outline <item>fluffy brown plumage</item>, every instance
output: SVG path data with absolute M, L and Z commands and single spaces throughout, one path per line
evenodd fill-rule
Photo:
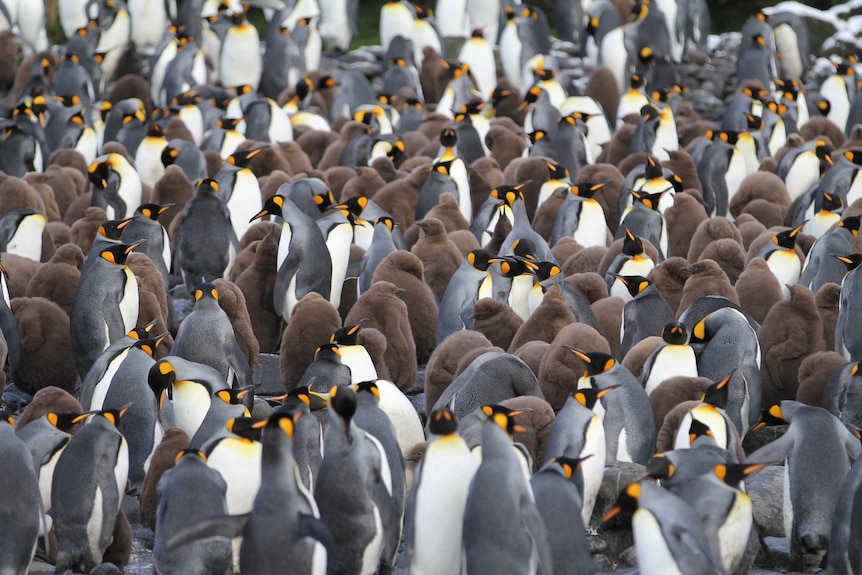
M 798 375 L 799 384 L 796 393 L 795 400 L 813 406 L 821 406 L 823 393 L 833 374 L 839 369 L 847 364 L 847 360 L 841 355 L 833 351 L 820 351 L 812 354 L 805 358 L 799 366 Z
M 281 381 L 287 391 L 296 387 L 307 367 L 313 362 L 315 351 L 318 347 L 328 342 L 332 334 L 343 325 L 337 311 L 328 300 L 315 292 L 311 292 L 302 298 L 295 306 L 290 321 L 284 330 L 281 340 L 279 359 Z
M 20 429 L 31 422 L 50 412 L 57 413 L 82 413 L 83 409 L 79 402 L 72 394 L 65 390 L 54 386 L 46 386 L 37 391 L 32 400 L 23 410 L 16 423 L 16 428 Z M 76 424 L 71 431 L 72 435 L 80 427 Z
M 154 529 L 156 520 L 156 510 L 158 502 L 157 485 L 159 480 L 165 472 L 174 467 L 177 456 L 180 452 L 188 447 L 191 439 L 186 432 L 179 428 L 173 427 L 165 430 L 165 434 L 152 456 L 148 470 L 140 491 L 139 504 L 142 523 L 150 529 Z
M 84 256 L 79 247 L 74 244 L 66 244 L 56 251 L 49 262 L 41 265 L 28 284 L 25 294 L 26 297 L 43 297 L 52 301 L 60 306 L 66 313 L 70 314 L 80 276 L 80 269 L 83 264 Z
M 806 357 L 816 352 L 825 350 L 822 322 L 816 306 L 814 296 L 808 288 L 797 284 L 790 287 L 790 300 L 778 302 L 768 313 L 761 326 L 759 336 L 762 352 L 761 374 L 763 389 L 763 405 L 771 405 L 785 399 L 795 399 L 797 390 L 799 366 Z
M 700 223 L 706 220 L 708 216 L 704 207 L 691 195 L 687 193 L 675 195 L 674 205 L 666 211 L 667 228 L 668 232 L 669 250 L 671 254 L 687 254 L 690 250 L 689 242 Z
M 762 324 L 772 306 L 783 299 L 782 289 L 776 277 L 770 270 L 765 260 L 759 257 L 751 260 L 745 270 L 739 277 L 735 285 L 741 306 L 758 322 Z
M 661 429 L 665 416 L 675 407 L 681 403 L 688 401 L 700 401 L 705 391 L 713 382 L 707 378 L 680 376 L 676 376 L 663 381 L 649 396 L 656 424 L 656 429 Z
M 17 369 L 11 374 L 19 389 L 32 395 L 40 389 L 52 384 L 71 393 L 74 389 L 77 377 L 69 332 L 69 317 L 58 305 L 44 298 L 13 298 L 11 307 L 16 319 L 21 342 L 21 357 Z
M 719 239 L 728 238 L 734 239 L 742 245 L 742 237 L 740 231 L 731 221 L 723 217 L 715 216 L 701 222 L 691 237 L 690 243 L 686 258 L 689 262 L 699 260 L 701 254 L 706 247 L 712 242 Z
M 478 332 L 484 334 L 492 344 L 503 349 L 508 349 L 516 333 L 525 321 L 510 307 L 504 303 L 491 298 L 482 298 L 475 303 L 473 310 L 473 329 Z
M 217 279 L 212 282 L 219 294 L 218 303 L 230 320 L 238 344 L 249 364 L 253 373 L 258 363 L 260 348 L 253 331 L 243 292 L 233 283 L 223 279 Z
M 552 342 L 563 328 L 575 321 L 575 316 L 566 304 L 560 286 L 554 285 L 544 295 L 542 302 L 516 332 L 508 348 L 509 354 L 531 341 L 539 341 Z
M 274 312 L 273 291 L 276 272 L 276 259 L 278 247 L 278 235 L 270 233 L 257 243 L 253 261 L 239 276 L 235 282 L 245 297 L 249 317 L 254 334 L 259 344 L 260 351 L 264 353 L 277 353 L 282 327 L 282 318 Z
M 515 416 L 515 422 L 524 427 L 524 431 L 515 433 L 512 440 L 523 444 L 532 458 L 533 472 L 537 471 L 543 461 L 544 445 L 555 417 L 554 409 L 544 400 L 538 397 L 525 395 L 519 397 L 506 399 L 499 404 L 513 410 L 524 410 L 521 414 Z
M 401 288 L 387 281 L 376 281 L 358 300 L 345 319 L 345 325 L 353 325 L 363 318 L 370 318 L 366 325 L 377 329 L 386 337 L 387 347 L 384 357 L 393 382 L 402 390 L 407 391 L 415 388 L 417 377 L 417 353 L 409 317 L 407 304 L 401 298 Z M 428 290 L 428 296 L 433 297 Z M 436 329 L 436 318 L 434 324 Z
M 733 239 L 729 238 L 724 238 L 712 242 L 707 246 L 701 254 L 700 259 L 707 260 L 711 260 L 717 263 L 727 276 L 731 284 L 735 284 L 746 265 L 746 254 L 741 245 Z
M 448 237 L 446 229 L 441 221 L 432 217 L 428 217 L 417 223 L 422 231 L 418 240 L 409 250 L 421 260 L 424 270 L 425 279 L 437 300 L 441 301 L 452 277 L 463 261 L 463 256 L 458 248 Z
M 407 318 L 414 344 L 415 357 L 419 365 L 424 365 L 430 357 L 436 343 L 438 311 L 434 295 L 425 280 L 422 262 L 417 256 L 409 252 L 401 250 L 390 253 L 379 263 L 372 277 L 372 285 L 379 281 L 391 283 L 402 291 L 397 294 L 397 298 L 393 299 L 383 290 L 379 293 L 385 297 L 381 300 L 379 295 L 369 302 L 382 301 L 402 302 L 409 311 Z M 371 317 L 366 315 L 354 315 L 352 309 L 348 317 L 355 317 L 354 323 L 363 317 Z M 387 356 L 387 363 L 392 370 L 391 356 Z M 390 333 L 381 329 L 389 342 Z M 405 377 L 404 369 L 399 369 L 403 377 Z M 393 315 L 393 319 L 401 316 Z M 396 305 L 396 310 L 401 307 Z
M 612 356 L 619 359 L 620 353 L 620 338 L 622 319 L 622 314 L 625 303 L 622 298 L 616 297 L 609 297 L 597 301 L 591 304 L 600 332 L 608 340 L 610 347 Z
M 683 287 L 682 297 L 677 308 L 677 316 L 698 298 L 711 295 L 719 295 L 727 298 L 735 303 L 739 303 L 738 297 L 726 274 L 717 263 L 711 260 L 701 260 L 686 268 L 690 274 Z

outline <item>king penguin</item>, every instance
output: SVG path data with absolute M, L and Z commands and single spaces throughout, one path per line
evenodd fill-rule
M 472 480 L 465 507 L 463 529 L 463 550 L 466 572 L 472 575 L 477 574 L 507 573 L 527 575 L 551 570 L 552 561 L 546 528 L 537 508 L 528 482 L 521 469 L 518 458 L 512 447 L 512 435 L 521 429 L 514 421 L 514 416 L 520 413 L 498 405 L 486 405 L 481 408 L 486 419 L 482 426 L 482 460 Z
M 214 179 L 218 184 L 218 195 L 227 207 L 235 234 L 237 238 L 242 238 L 250 225 L 250 219 L 258 213 L 262 208 L 260 188 L 257 178 L 249 167 L 251 160 L 265 148 L 257 148 L 243 152 L 235 152 L 228 157 L 224 166 L 216 175 Z
M 789 299 L 790 293 L 788 286 L 797 284 L 801 274 L 802 263 L 797 255 L 795 248 L 797 236 L 804 226 L 803 224 L 791 229 L 780 232 L 771 238 L 771 244 L 767 245 L 758 252 L 756 256 L 765 259 L 770 270 L 775 276 L 781 286 L 785 299 Z
M 445 407 L 432 412 L 429 419 L 429 431 L 431 437 L 416 473 L 411 496 L 412 503 L 405 518 L 405 536 L 411 552 L 411 573 L 442 573 L 459 572 L 461 563 L 461 555 L 449 552 L 462 547 L 464 511 L 471 482 L 478 465 L 465 441 L 458 433 L 458 419 L 449 408 Z
M 194 293 L 194 289 L 202 280 L 207 281 L 228 277 L 239 249 L 239 242 L 232 225 L 228 209 L 219 196 L 219 185 L 215 180 L 207 179 L 198 183 L 194 196 L 184 207 L 177 243 L 176 256 L 186 288 L 190 294 Z
M 277 195 L 267 200 L 260 212 L 252 219 L 258 219 L 271 214 L 283 220 L 277 259 L 277 273 L 273 292 L 275 312 L 288 322 L 294 307 L 298 301 L 311 292 L 317 292 L 329 300 L 331 288 L 332 263 L 325 239 L 314 219 L 305 214 L 292 202 L 281 196 Z
M 694 377 L 698 376 L 696 359 L 694 350 L 688 343 L 688 332 L 684 324 L 674 320 L 663 327 L 661 334 L 664 345 L 659 345 L 647 359 L 643 366 L 642 379 L 647 395 L 651 395 L 667 379 L 678 376 Z

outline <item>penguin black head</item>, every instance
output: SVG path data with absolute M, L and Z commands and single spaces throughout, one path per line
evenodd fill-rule
M 179 150 L 169 145 L 163 149 L 160 157 L 162 164 L 166 167 L 173 165 L 179 156 L 180 153 Z
M 632 276 L 624 276 L 617 274 L 612 275 L 621 282 L 626 288 L 630 295 L 634 298 L 650 286 L 654 282 L 643 276 L 634 275 Z
M 490 100 L 491 104 L 495 107 L 498 107 L 501 102 L 507 97 L 513 95 L 513 91 L 504 86 L 497 86 L 492 93 Z
M 712 405 L 717 408 L 726 409 L 728 401 L 731 380 L 736 372 L 735 368 L 718 382 L 715 382 L 708 387 L 703 396 L 702 402 Z
M 504 276 L 513 278 L 525 274 L 535 274 L 538 268 L 537 264 L 525 258 L 514 256 L 507 256 L 503 258 L 492 258 L 490 263 L 495 263 L 499 262 L 501 265 L 500 270 Z
M 355 196 L 340 204 L 332 206 L 335 209 L 343 209 L 348 211 L 354 216 L 359 216 L 368 204 L 368 198 L 363 196 Z
M 113 409 L 89 412 L 79 415 L 73 419 L 73 423 L 77 423 L 86 419 L 91 416 L 98 416 L 102 417 L 111 423 L 115 427 L 117 427 L 121 419 L 130 408 L 127 406 L 120 409 Z
M 749 40 L 752 45 L 757 47 L 764 48 L 766 47 L 766 40 L 763 35 L 757 34 L 752 36 L 751 36 Z
M 621 253 L 628 256 L 633 257 L 644 253 L 644 248 L 643 241 L 632 233 L 627 226 L 624 226 L 625 235 L 624 235 Z
M 759 422 L 752 427 L 752 431 L 756 431 L 767 426 L 778 426 L 785 425 L 788 423 L 785 419 L 779 402 L 769 407 L 763 411 Z
M 433 16 L 433 9 L 427 9 L 423 7 L 418 5 L 414 5 L 414 10 L 416 14 L 416 19 L 423 20 L 429 17 Z
M 164 138 L 164 132 L 162 128 L 159 124 L 154 123 L 149 126 L 146 133 L 146 137 L 157 138 Z
M 539 129 L 541 130 L 536 130 L 525 135 L 530 141 L 530 142 L 534 144 L 539 141 L 547 137 L 547 131 Z
M 631 74 L 629 80 L 629 85 L 632 90 L 637 90 L 641 89 L 645 87 L 647 83 L 647 79 L 645 75 L 641 74 Z
M 282 400 L 282 405 L 286 408 L 293 408 L 304 404 L 312 412 L 326 409 L 329 399 L 327 395 L 321 394 L 310 390 L 309 386 L 305 385 L 293 389 L 289 391 L 284 395 L 278 398 L 273 398 L 273 400 Z
M 862 261 L 862 254 L 856 253 L 844 256 L 842 255 L 833 255 L 838 259 L 844 263 L 847 269 L 847 273 L 849 273 L 858 267 Z
M 442 436 L 455 434 L 458 430 L 458 418 L 449 407 L 445 406 L 435 410 L 430 414 L 428 426 L 429 432 L 434 435 L 438 435 Z
M 284 411 L 280 410 L 275 412 L 267 419 L 251 424 L 254 429 L 264 429 L 263 434 L 268 434 L 280 431 L 293 440 L 295 430 L 295 426 L 297 422 L 303 414 L 302 409 L 293 409 L 295 410 Z
M 225 403 L 225 404 L 236 405 L 244 405 L 246 396 L 253 391 L 253 387 L 249 386 L 239 389 L 220 389 L 212 395 Z
M 852 163 L 858 165 L 862 165 L 862 150 L 852 150 L 844 152 L 844 157 Z
M 375 227 L 379 224 L 385 225 L 390 231 L 390 232 L 394 230 L 398 225 L 393 218 L 385 216 L 375 220 L 374 225 Z
M 187 448 L 182 450 L 176 455 L 175 459 L 175 463 L 179 463 L 179 461 L 185 457 L 196 458 L 204 462 L 205 463 L 207 459 L 206 455 L 202 451 L 195 449 Z
M 213 179 L 203 179 L 197 184 L 196 191 L 196 195 L 201 196 L 217 196 L 219 189 L 219 184 Z
M 659 480 L 666 480 L 671 478 L 674 474 L 676 469 L 672 462 L 668 459 L 666 455 L 662 453 L 657 453 L 651 457 L 646 466 L 646 475 L 644 478 L 649 478 Z
M 338 385 L 331 388 L 329 398 L 329 408 L 342 418 L 347 426 L 348 426 L 357 409 L 356 393 L 349 385 Z
M 764 126 L 764 122 L 762 117 L 746 113 L 745 115 L 746 121 L 747 130 L 749 131 L 756 132 L 762 130 Z
M 681 322 L 676 321 L 666 324 L 662 330 L 662 337 L 665 342 L 672 345 L 685 345 L 688 341 L 688 332 L 685 325 Z
M 518 238 L 513 242 L 512 248 L 514 255 L 525 258 L 530 259 L 535 261 L 535 245 L 532 240 L 524 238 Z
M 110 220 L 106 221 L 98 228 L 97 233 L 108 239 L 118 241 L 120 240 L 124 229 L 132 220 L 132 218 L 128 218 L 123 220 Z
M 524 201 L 524 196 L 522 191 L 525 185 L 525 183 L 513 186 L 509 185 L 502 185 L 495 188 L 490 192 L 491 197 L 506 202 L 511 208 L 515 203 L 518 200 Z
M 862 221 L 862 216 L 857 215 L 847 217 L 840 221 L 837 225 L 838 227 L 842 227 L 850 232 L 854 238 L 857 237 L 859 231 L 860 225 L 860 221 Z
M 537 268 L 535 272 L 536 277 L 539 282 L 543 282 L 549 279 L 557 276 L 562 273 L 562 269 L 556 264 L 547 261 L 537 262 Z
M 580 404 L 588 409 L 592 410 L 599 399 L 603 397 L 618 387 L 620 385 L 615 384 L 603 389 L 597 388 L 592 378 L 591 377 L 590 382 L 591 387 L 577 390 L 571 396 Z
M 592 352 L 586 352 L 569 345 L 561 346 L 574 354 L 586 364 L 586 370 L 585 377 L 599 375 L 608 372 L 616 366 L 616 361 L 611 355 L 601 352 L 596 351 Z
M 112 246 L 102 250 L 99 255 L 105 260 L 111 263 L 121 265 L 125 265 L 129 253 L 130 253 L 143 242 L 137 242 L 130 245 L 120 244 Z
M 714 141 L 721 141 L 732 145 L 736 144 L 738 139 L 739 133 L 734 131 L 717 131 L 709 130 L 707 132 L 707 136 L 710 140 Z
M 441 145 L 447 148 L 453 148 L 457 143 L 457 132 L 452 128 L 445 128 L 441 131 L 440 140 Z
M 245 417 L 229 419 L 225 426 L 231 433 L 249 441 L 260 441 L 263 426 L 267 420 L 256 421 L 251 418 Z
M 213 299 L 218 301 L 219 297 L 218 291 L 212 283 L 208 282 L 203 282 L 197 286 L 194 295 L 196 303 L 202 299 Z
M 172 364 L 167 359 L 163 359 L 150 367 L 148 374 L 148 384 L 150 388 L 157 400 L 158 405 L 161 407 L 163 401 L 166 396 L 170 397 L 171 393 L 171 386 L 176 379 L 176 373 Z
M 570 480 L 574 477 L 576 472 L 580 467 L 583 462 L 593 456 L 593 453 L 581 458 L 575 458 L 562 456 L 553 458 L 548 461 L 548 463 L 553 463 L 558 465 L 561 469 L 566 479 Z
M 781 248 L 791 250 L 795 248 L 797 236 L 804 226 L 804 223 L 790 230 L 786 230 L 779 233 L 772 237 L 772 243 Z
M 706 436 L 714 439 L 714 432 L 704 423 L 697 419 L 692 419 L 689 429 L 689 445 L 693 444 L 699 437 Z
M 486 417 L 486 421 L 491 421 L 505 431 L 510 437 L 517 433 L 525 433 L 527 429 L 515 422 L 514 417 L 528 410 L 512 410 L 503 406 L 495 404 L 481 406 L 481 409 Z
M 136 214 L 140 214 L 153 221 L 158 221 L 158 217 L 176 204 L 170 203 L 162 205 L 158 204 L 151 204 L 143 204 L 136 209 Z
M 505 17 L 507 21 L 514 20 L 515 18 L 515 12 L 513 7 L 511 6 L 506 6 L 505 13 Z
M 832 212 L 840 211 L 844 207 L 844 203 L 842 197 L 836 194 L 830 194 L 824 191 L 820 191 L 822 199 L 821 204 L 821 211 Z
M 605 182 L 596 183 L 586 182 L 580 182 L 582 183 L 573 184 L 570 190 L 575 195 L 582 198 L 589 199 L 594 198 L 595 194 L 605 186 Z
M 533 85 L 526 93 L 522 101 L 518 106 L 518 110 L 521 111 L 527 108 L 528 105 L 536 102 L 539 98 L 541 96 L 542 90 L 539 86 Z
M 723 482 L 732 487 L 739 489 L 741 484 L 745 478 L 761 470 L 769 465 L 768 463 L 757 463 L 753 464 L 745 463 L 728 463 L 716 465 L 713 469 L 714 474 Z
M 621 513 L 635 511 L 638 507 L 641 494 L 641 486 L 639 482 L 635 482 L 628 485 L 620 494 L 614 506 L 602 517 L 601 521 L 604 525 Z
M 638 58 L 643 65 L 649 70 L 655 57 L 655 54 L 652 48 L 648 46 L 643 46 L 638 52 Z
M 495 254 L 494 254 L 488 250 L 478 249 L 479 250 L 474 250 L 468 253 L 466 259 L 471 266 L 480 271 L 487 271 L 491 263 L 491 259 L 495 258 Z
M 222 118 L 217 121 L 217 127 L 226 131 L 234 131 L 242 120 L 243 122 L 243 118 Z
M 274 215 L 282 218 L 283 213 L 282 211 L 285 199 L 283 196 L 276 195 L 266 200 L 261 211 L 250 219 L 250 222 L 264 217 L 268 215 Z
M 77 419 L 82 415 L 79 413 L 59 413 L 51 412 L 45 415 L 49 423 L 59 430 L 64 432 L 69 433 L 75 425 Z
M 649 121 L 660 117 L 660 111 L 656 107 L 651 104 L 646 104 L 640 109 L 640 114 L 644 122 L 649 122 Z
M 356 394 L 363 393 L 368 393 L 374 396 L 379 403 L 380 397 L 380 392 L 378 387 L 376 381 L 372 380 L 367 381 L 361 382 L 353 386 L 353 389 Z
M 157 338 L 147 338 L 138 340 L 133 343 L 132 347 L 143 351 L 152 358 L 153 358 L 158 346 L 162 343 L 169 333 L 170 332 L 161 333 Z
M 229 156 L 226 160 L 227 163 L 241 168 L 245 168 L 249 167 L 251 160 L 263 150 L 269 147 L 268 145 L 254 149 L 240 152 L 235 152 Z
M 647 155 L 646 162 L 644 169 L 644 178 L 649 180 L 652 179 L 663 178 L 664 176 L 663 168 L 658 159 L 651 155 Z
M 668 190 L 666 190 L 652 194 L 632 192 L 634 202 L 639 203 L 654 211 L 659 211 L 659 204 L 662 197 Z
M 341 359 L 341 353 L 339 349 L 338 344 L 330 342 L 320 346 L 315 350 L 315 360 L 320 355 L 325 356 L 330 358 L 333 356 L 339 360 Z
M 568 179 L 570 174 L 569 174 L 568 170 L 564 167 L 549 161 L 545 162 L 549 172 L 549 179 L 554 180 L 561 180 Z
M 363 325 L 369 321 L 369 318 L 362 318 L 355 324 L 340 328 L 333 333 L 330 338 L 330 343 L 335 343 L 343 345 L 354 345 L 358 344 L 358 335 Z
M 820 113 L 824 117 L 828 116 L 831 110 L 831 104 L 828 100 L 824 98 L 816 102 L 815 107 Z
M 107 189 L 109 184 L 109 179 L 111 171 L 107 161 L 95 161 L 88 166 L 88 179 L 98 188 L 103 189 Z

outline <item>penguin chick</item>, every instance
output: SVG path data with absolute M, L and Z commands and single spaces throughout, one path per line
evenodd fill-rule
M 509 349 L 514 336 L 525 321 L 506 304 L 491 298 L 482 298 L 476 302 L 473 308 L 473 330 L 485 335 L 492 344 L 503 349 Z
M 80 278 L 80 270 L 83 264 L 84 255 L 78 246 L 74 244 L 65 244 L 58 249 L 49 261 L 43 264 L 29 282 L 25 293 L 26 297 L 43 297 L 59 305 L 66 313 L 70 315 L 78 282 Z
M 714 260 L 702 260 L 690 265 L 686 270 L 691 274 L 685 281 L 683 292 L 677 311 L 678 315 L 695 301 L 701 297 L 709 295 L 716 295 L 724 297 L 737 304 L 739 303 L 737 295 L 726 274 Z
M 307 367 L 313 362 L 315 350 L 328 341 L 331 334 L 341 327 L 341 319 L 336 309 L 322 295 L 312 292 L 301 299 L 296 306 L 290 322 L 283 332 L 281 343 L 280 364 L 281 380 L 286 390 L 296 387 Z
M 263 353 L 275 353 L 278 349 L 278 344 L 281 334 L 282 318 L 275 313 L 273 303 L 273 289 L 277 267 L 276 262 L 278 243 L 278 233 L 269 233 L 257 243 L 252 263 L 235 279 L 235 284 L 242 292 L 246 301 L 249 318 L 254 335 Z
M 560 285 L 554 285 L 544 294 L 540 304 L 520 326 L 514 335 L 507 349 L 511 353 L 530 341 L 537 341 L 552 342 L 563 328 L 575 322 L 576 318 L 572 311 L 567 305 Z
M 370 318 L 367 326 L 378 329 L 386 338 L 387 348 L 384 358 L 389 369 L 392 380 L 402 390 L 412 389 L 416 381 L 416 347 L 409 320 L 407 306 L 400 296 L 403 289 L 387 281 L 380 281 L 372 284 L 371 288 L 360 297 L 345 319 L 345 324 L 353 325 L 363 318 Z
M 777 303 L 769 312 L 763 322 L 759 335 L 763 360 L 761 371 L 763 386 L 763 400 L 765 405 L 771 405 L 784 399 L 795 398 L 798 387 L 798 374 L 800 365 L 806 357 L 813 353 L 826 350 L 823 338 L 822 320 L 817 312 L 814 296 L 809 289 L 797 284 L 790 287 L 791 300 Z
M 759 257 L 751 260 L 746 268 L 737 280 L 735 286 L 741 307 L 747 311 L 758 323 L 762 324 L 771 308 L 777 303 L 784 299 L 779 281 L 769 268 L 765 260 Z
M 731 221 L 723 217 L 715 216 L 701 222 L 700 223 L 692 236 L 686 258 L 690 262 L 699 261 L 700 255 L 707 246 L 715 240 L 726 238 L 730 238 L 736 240 L 742 245 L 742 237 L 739 230 Z
M 423 230 L 418 242 L 412 246 L 410 251 L 422 260 L 426 280 L 434 293 L 437 301 L 441 301 L 452 277 L 464 259 L 456 245 L 448 239 L 446 230 L 442 222 L 434 217 L 427 217 L 416 224 Z
M 20 390 L 31 395 L 47 385 L 53 385 L 70 392 L 74 391 L 76 370 L 69 333 L 69 317 L 58 305 L 45 298 L 16 298 L 12 300 L 11 307 L 17 323 L 21 341 L 21 357 L 17 367 L 11 375 Z
M 388 282 L 400 288 L 399 297 L 410 311 L 407 317 L 414 342 L 416 358 L 419 365 L 426 364 L 435 346 L 437 337 L 438 312 L 433 292 L 424 279 L 424 273 L 421 260 L 414 254 L 401 250 L 388 254 L 378 265 L 372 277 L 372 286 L 379 281 Z M 364 316 L 356 315 L 352 309 L 348 316 L 357 321 Z M 366 314 L 365 317 L 373 317 Z

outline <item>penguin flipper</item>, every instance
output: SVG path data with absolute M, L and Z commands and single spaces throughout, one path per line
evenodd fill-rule
M 794 445 L 794 439 L 793 434 L 788 432 L 779 438 L 763 446 L 749 455 L 746 459 L 746 464 L 759 463 L 777 463 L 787 458 L 790 454 Z
M 0 330 L 6 342 L 7 352 L 7 358 L 10 366 L 13 371 L 17 369 L 21 354 L 21 343 L 16 320 L 10 309 L 5 313 L 0 313 Z
M 228 355 L 227 359 L 229 364 L 233 370 L 239 387 L 253 386 L 253 377 L 249 363 L 238 344 L 234 339 L 232 348 L 228 351 Z
M 228 515 L 216 516 L 205 519 L 193 526 L 180 531 L 167 542 L 167 552 L 173 552 L 188 544 L 204 539 L 213 538 L 222 538 L 231 539 L 242 534 L 251 514 L 242 515 Z
M 717 573 L 724 575 L 728 575 L 728 573 L 717 556 L 714 551 L 699 538 L 682 524 L 674 524 L 670 529 L 670 534 L 679 544 L 688 548 L 693 559 L 702 555 L 708 559 Z M 685 565 L 681 564 L 679 566 L 683 572 L 694 572 L 684 569 Z
M 393 565 L 400 539 L 400 518 L 397 511 L 394 500 L 382 479 L 372 487 L 372 496 L 376 503 L 380 514 L 384 532 L 384 539 L 383 562 L 388 565 Z
M 307 514 L 299 513 L 299 531 L 300 537 L 310 537 L 316 540 L 325 546 L 328 552 L 332 552 L 335 547 L 335 542 L 330 531 L 324 522 L 319 518 Z
M 543 575 L 551 575 L 553 572 L 553 564 L 551 550 L 548 541 L 547 529 L 537 508 L 532 500 L 525 494 L 522 498 L 522 521 L 536 549 L 539 561 L 539 573 Z

